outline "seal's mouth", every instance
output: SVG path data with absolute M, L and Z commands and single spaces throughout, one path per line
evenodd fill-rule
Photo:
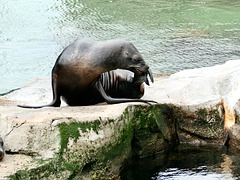
M 140 76 L 143 76 L 143 79 L 145 83 L 149 86 L 150 84 L 148 78 L 148 74 L 149 76 L 149 77 L 152 83 L 154 83 L 154 81 L 152 73 L 149 67 L 147 71 L 148 72 L 144 72 L 137 68 L 133 68 L 135 73 Z
M 135 68 L 135 71 L 139 74 L 137 75 L 141 75 L 143 72 L 137 68 Z

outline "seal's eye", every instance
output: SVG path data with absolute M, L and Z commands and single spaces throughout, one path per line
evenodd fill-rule
M 132 59 L 136 62 L 140 62 L 142 60 L 140 59 Z

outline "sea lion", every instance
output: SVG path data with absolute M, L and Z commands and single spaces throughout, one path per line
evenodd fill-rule
M 53 99 L 50 104 L 41 106 L 26 106 L 18 105 L 19 107 L 30 108 L 37 108 L 53 106 L 54 107 L 59 107 L 61 103 L 61 97 L 67 104 L 71 106 L 92 105 L 97 103 L 106 101 L 108 103 L 133 102 L 154 102 L 156 101 L 138 99 L 143 95 L 133 96 L 127 96 L 132 93 L 133 88 L 130 88 L 131 85 L 141 87 L 132 76 L 131 80 L 122 78 L 121 80 L 114 78 L 119 76 L 112 70 L 123 69 L 131 71 L 135 74 L 137 80 L 149 84 L 147 78 L 148 74 L 153 83 L 153 77 L 148 65 L 145 62 L 142 56 L 133 44 L 124 40 L 93 41 L 89 39 L 78 39 L 64 49 L 57 59 L 52 71 L 52 83 Z M 112 91 L 114 88 L 119 90 L 116 91 L 118 95 L 113 95 Z M 106 85 L 107 79 L 109 79 L 109 85 Z M 119 91 L 124 91 L 121 96 Z M 115 85 L 119 82 L 120 85 Z
M 147 74 L 142 73 L 144 74 L 139 75 L 126 70 L 116 69 L 118 70 L 114 70 L 101 74 L 99 81 L 99 82 L 95 83 L 99 86 L 100 94 L 102 96 L 97 96 L 102 98 L 98 101 L 100 102 L 104 102 L 104 101 L 110 104 L 112 103 L 116 103 L 121 102 L 125 99 L 127 98 L 132 100 L 133 99 L 138 101 L 144 94 L 144 82 L 149 85 L 148 79 L 147 78 Z M 102 86 L 101 88 L 99 85 L 100 83 Z M 139 101 L 142 102 L 142 100 Z M 114 98 L 115 100 L 112 99 Z
M 0 159 L 1 161 L 4 157 L 4 153 L 3 140 L 0 135 Z

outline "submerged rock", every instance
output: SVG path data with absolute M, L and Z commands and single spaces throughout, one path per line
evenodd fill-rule
M 6 161 L 12 156 L 21 155 L 33 161 L 24 161 L 10 172 L 4 171 L 0 173 L 0 179 L 9 175 L 13 178 L 31 179 L 52 178 L 64 179 L 69 178 L 81 178 L 96 179 L 100 177 L 111 178 L 117 178 L 121 168 L 127 159 L 132 155 L 143 157 L 157 153 L 164 152 L 183 144 L 193 147 L 221 147 L 225 145 L 240 147 L 239 105 L 240 93 L 240 60 L 228 62 L 218 66 L 183 71 L 169 76 L 159 76 L 155 78 L 155 83 L 145 89 L 144 99 L 156 100 L 159 104 L 147 105 L 143 103 L 125 103 L 112 105 L 102 104 L 92 106 L 70 107 L 65 104 L 61 108 L 24 109 L 17 107 L 16 104 L 35 105 L 48 104 L 52 100 L 50 81 L 49 77 L 35 80 L 20 89 L 0 97 L 0 134 L 5 142 L 6 158 L 0 163 L 0 167 L 6 165 Z

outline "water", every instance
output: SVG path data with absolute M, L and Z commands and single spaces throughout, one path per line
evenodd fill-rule
M 134 159 L 124 168 L 121 174 L 121 180 L 159 180 L 209 180 L 235 180 L 240 179 L 240 156 L 232 153 L 219 151 L 199 151 L 193 150 L 191 151 L 187 151 L 171 152 L 170 154 L 160 155 L 143 159 L 138 160 Z
M 223 63 L 228 60 L 240 59 L 240 20 L 239 16 L 240 6 L 240 0 L 138 0 L 132 1 L 126 0 L 35 0 L 1 0 L 0 7 L 0 94 L 22 86 L 27 82 L 36 77 L 50 76 L 51 70 L 57 57 L 63 48 L 78 37 L 88 37 L 95 40 L 104 40 L 118 38 L 129 40 L 137 47 L 151 67 L 154 73 L 173 73 L 184 69 L 208 66 Z M 187 153 L 173 154 L 167 157 L 164 162 L 160 159 L 145 162 L 141 167 L 142 161 L 134 166 L 138 171 L 130 173 L 135 176 L 157 179 L 197 179 L 208 177 L 215 179 L 221 179 L 239 177 L 239 157 L 234 155 L 206 153 Z M 206 157 L 203 162 L 199 157 Z M 140 171 L 138 167 L 145 169 Z
M 137 0 L 133 1 L 125 0 L 91 0 L 87 1 L 77 0 L 6 0 L 1 0 L 0 7 L 0 74 L 1 78 L 0 85 L 0 94 L 15 88 L 20 87 L 30 80 L 37 77 L 49 76 L 52 68 L 57 57 L 63 48 L 78 37 L 88 37 L 95 40 L 103 40 L 117 38 L 125 39 L 131 41 L 137 47 L 151 67 L 154 73 L 173 73 L 183 69 L 210 66 L 217 64 L 223 63 L 228 60 L 239 59 L 240 55 L 239 47 L 240 43 L 240 20 L 239 16 L 240 4 L 239 0 L 167 0 Z

